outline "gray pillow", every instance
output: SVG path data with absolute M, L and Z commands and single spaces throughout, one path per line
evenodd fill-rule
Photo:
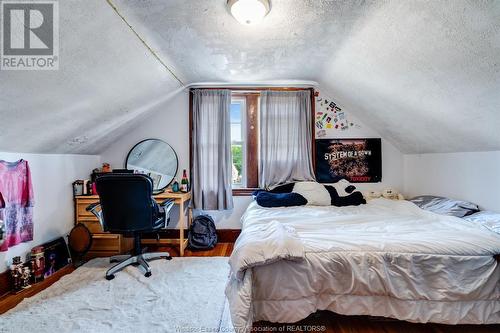
M 452 199 L 443 197 L 435 196 L 425 195 L 423 196 L 418 196 L 409 200 L 415 204 L 422 209 L 430 211 L 439 214 L 452 216 L 461 217 L 467 216 L 475 213 L 479 211 L 479 207 L 475 204 L 469 202 L 457 200 Z
M 464 219 L 471 222 L 477 223 L 495 232 L 500 234 L 500 213 L 489 211 L 481 211 L 465 217 Z

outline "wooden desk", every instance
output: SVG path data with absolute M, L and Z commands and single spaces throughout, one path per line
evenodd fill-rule
M 184 256 L 184 251 L 187 246 L 188 240 L 184 236 L 184 231 L 189 229 L 192 221 L 192 210 L 187 206 L 187 202 L 191 199 L 191 193 L 174 192 L 164 192 L 164 193 L 154 196 L 157 201 L 162 201 L 168 199 L 175 199 L 175 204 L 179 205 L 179 221 L 178 225 L 179 233 L 179 239 L 143 239 L 142 242 L 144 244 L 159 245 L 174 244 L 179 244 L 179 250 L 180 256 Z
M 92 234 L 93 242 L 92 246 L 87 256 L 91 258 L 94 257 L 102 257 L 125 253 L 131 250 L 133 246 L 133 239 L 119 234 L 113 234 L 104 232 L 97 218 L 90 212 L 86 211 L 86 207 L 91 204 L 100 201 L 97 195 L 85 196 L 75 196 L 75 225 L 79 223 L 85 224 Z M 142 243 L 159 245 L 170 244 L 178 244 L 180 255 L 184 256 L 184 251 L 187 245 L 187 240 L 184 236 L 184 230 L 189 229 L 192 219 L 192 213 L 187 204 L 191 198 L 191 194 L 178 192 L 177 193 L 166 192 L 153 196 L 157 201 L 161 202 L 167 199 L 174 199 L 175 204 L 179 206 L 179 238 L 175 239 L 161 239 L 158 241 L 155 239 L 143 239 Z

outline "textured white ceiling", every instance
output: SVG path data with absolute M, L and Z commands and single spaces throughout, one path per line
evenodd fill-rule
M 166 73 L 165 69 L 154 59 L 104 0 L 65 0 L 59 2 L 60 22 L 60 65 L 57 71 L 0 71 L 0 151 L 55 153 L 99 153 L 129 128 L 135 119 L 144 113 L 153 105 L 159 103 L 180 87 L 180 83 Z
M 248 83 L 301 80 L 317 81 L 323 93 L 332 97 L 406 153 L 493 150 L 500 150 L 500 7 L 500 1 L 343 1 L 321 0 L 272 0 L 272 11 L 259 26 L 249 27 L 238 24 L 228 13 L 224 0 L 112 0 L 118 10 L 178 77 L 186 84 L 203 82 Z M 152 56 L 104 0 L 60 1 L 61 29 L 61 64 L 58 72 L 0 72 L 0 117 L 0 150 L 97 153 L 132 126 L 134 117 L 139 117 L 153 106 L 163 102 L 181 85 Z M 28 133 L 34 139 L 20 138 L 20 133 Z

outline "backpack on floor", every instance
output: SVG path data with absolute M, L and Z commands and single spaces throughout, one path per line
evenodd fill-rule
M 217 243 L 217 236 L 215 224 L 212 218 L 208 215 L 198 215 L 193 221 L 189 229 L 188 236 L 188 243 L 189 249 L 194 250 L 209 250 L 214 248 Z

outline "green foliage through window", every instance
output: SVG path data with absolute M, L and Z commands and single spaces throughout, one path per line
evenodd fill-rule
M 241 183 L 242 171 L 243 156 L 242 145 L 240 144 L 232 144 L 231 147 L 233 164 L 237 171 L 237 175 L 233 175 L 233 183 Z

